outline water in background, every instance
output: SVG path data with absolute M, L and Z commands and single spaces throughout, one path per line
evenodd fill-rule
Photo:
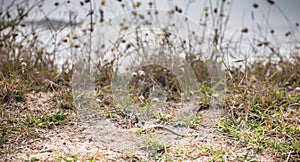
M 266 1 L 256 3 L 258 8 L 253 7 L 254 2 L 231 0 L 230 17 L 225 32 L 222 46 L 227 50 L 222 51 L 227 64 L 234 65 L 240 64 L 234 62 L 238 60 L 245 60 L 250 61 L 261 56 L 274 55 L 275 60 L 277 58 L 269 47 L 257 47 L 258 43 L 269 42 L 275 51 L 277 53 L 287 58 L 292 51 L 299 50 L 300 46 L 300 37 L 299 22 L 300 18 L 297 7 L 300 2 L 294 0 L 280 1 L 276 1 L 274 5 L 271 5 Z M 48 52 L 55 53 L 55 60 L 60 66 L 65 61 L 70 59 L 75 54 L 74 49 L 69 47 L 77 45 L 80 48 L 85 48 L 89 46 L 89 34 L 85 35 L 83 39 L 82 31 L 88 29 L 90 18 L 89 12 L 91 7 L 87 4 L 81 6 L 79 2 L 72 2 L 68 4 L 64 2 L 56 6 L 54 1 L 46 0 L 43 3 L 42 11 L 39 9 L 34 10 L 25 23 L 29 25 L 25 30 L 29 31 L 35 29 L 39 39 L 45 47 Z M 196 1 L 192 4 L 175 0 L 171 2 L 157 2 L 156 7 L 159 9 L 169 9 L 175 6 L 187 6 L 182 13 L 198 24 L 201 13 L 199 7 L 204 8 L 209 5 L 208 1 Z M 100 16 L 98 9 L 103 9 L 106 19 L 112 18 L 116 17 L 123 12 L 130 11 L 130 7 L 123 9 L 116 2 L 107 2 L 106 6 L 104 7 L 94 1 L 93 6 L 95 12 L 94 16 L 94 20 L 98 20 Z M 65 37 L 77 35 L 82 40 L 64 43 Z M 204 31 L 208 40 L 213 36 L 214 29 L 209 26 Z M 248 33 L 241 33 L 242 28 L 247 28 Z M 140 9 L 146 9 L 147 5 L 142 5 Z M 3 1 L 4 5 L 9 2 Z

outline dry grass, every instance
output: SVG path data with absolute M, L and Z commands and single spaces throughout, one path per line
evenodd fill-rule
M 149 149 L 145 154 L 121 152 L 114 148 L 109 149 L 98 142 L 87 132 L 83 132 L 82 123 L 74 106 L 71 90 L 71 79 L 73 72 L 73 66 L 66 62 L 62 67 L 58 67 L 55 63 L 53 55 L 41 47 L 34 32 L 27 34 L 22 32 L 22 21 L 32 8 L 28 8 L 28 12 L 19 12 L 13 17 L 8 13 L 1 13 L 0 28 L 1 35 L 0 52 L 0 152 L 1 160 L 58 161 L 121 161 L 224 161 L 300 161 L 300 68 L 299 70 L 300 60 L 297 50 L 292 54 L 289 60 L 282 59 L 276 62 L 267 57 L 264 61 L 256 60 L 242 69 L 237 67 L 228 68 L 227 77 L 226 102 L 222 105 L 227 112 L 216 125 L 214 131 L 203 138 L 195 138 L 185 137 L 178 140 L 187 142 L 182 144 L 165 144 L 155 136 L 164 131 L 158 130 L 144 131 L 140 126 L 136 116 L 131 112 L 126 111 L 124 107 L 116 104 L 113 99 L 110 84 L 113 75 L 113 62 L 107 62 L 98 67 L 96 76 L 99 104 L 105 117 L 119 129 L 124 132 L 129 132 L 133 130 L 133 134 L 137 136 L 148 135 L 145 144 Z M 130 83 L 132 96 L 138 110 L 143 113 L 149 111 L 147 97 L 150 88 L 157 84 L 164 87 L 168 95 L 168 102 L 161 113 L 153 114 L 145 122 L 155 122 L 161 124 L 167 124 L 178 122 L 175 116 L 181 112 L 176 102 L 181 92 L 176 78 L 168 69 L 158 66 L 145 66 L 137 70 L 143 70 L 147 74 L 132 79 Z M 206 80 L 208 75 L 206 66 L 198 59 L 188 60 L 195 72 L 198 81 Z M 201 130 L 203 120 L 201 114 L 197 114 L 192 118 L 185 118 L 185 125 L 189 127 L 189 131 L 194 132 Z M 203 82 L 199 82 L 199 91 L 204 97 L 203 101 L 199 101 L 198 107 L 205 108 L 210 106 L 208 101 L 212 96 L 207 92 L 211 87 Z M 221 46 L 222 31 L 216 31 L 212 41 Z M 183 11 L 176 5 L 175 12 Z M 222 26 L 224 15 L 219 17 Z M 206 10 L 204 15 L 208 17 L 210 13 Z M 136 8 L 142 3 L 135 3 Z M 145 98 L 139 99 L 142 94 Z M 56 6 L 62 5 L 55 2 Z M 101 4 L 105 6 L 105 0 Z M 16 36 L 22 36 L 20 40 Z M 85 1 L 82 5 L 90 2 Z M 226 30 L 220 26 L 220 29 Z

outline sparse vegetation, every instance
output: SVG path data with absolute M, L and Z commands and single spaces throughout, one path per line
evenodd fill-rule
M 210 1 L 201 14 L 200 26 L 204 29 L 197 39 L 194 31 L 190 31 L 191 37 L 195 38 L 194 42 L 188 45 L 186 41 L 171 32 L 175 24 L 171 24 L 157 33 L 149 30 L 147 36 L 142 28 L 136 28 L 133 33 L 135 40 L 129 41 L 127 30 L 130 26 L 129 19 L 119 19 L 117 24 L 109 23 L 109 18 L 104 17 L 114 2 L 123 10 L 130 9 L 130 17 L 147 25 L 155 20 L 151 15 L 159 15 L 155 1 L 144 2 L 136 1 L 127 2 L 123 1 L 113 2 L 102 0 L 97 15 L 90 0 L 86 0 L 79 3 L 69 1 L 52 3 L 56 7 L 74 5 L 81 9 L 86 9 L 87 16 L 78 23 L 74 12 L 69 12 L 69 22 L 63 27 L 52 25 L 48 16 L 42 9 L 43 2 L 38 1 L 25 5 L 28 0 L 10 2 L 6 9 L 1 6 L 0 15 L 0 154 L 1 160 L 19 160 L 13 155 L 25 154 L 23 145 L 41 148 L 33 144 L 53 137 L 44 137 L 43 134 L 71 127 L 70 132 L 78 119 L 78 113 L 73 100 L 75 79 L 84 79 L 73 74 L 79 71 L 88 76 L 93 68 L 92 75 L 96 90 L 96 105 L 92 105 L 95 112 L 100 112 L 103 117 L 125 132 L 134 129 L 134 136 L 143 138 L 141 150 L 146 151 L 147 155 L 135 153 L 123 153 L 115 155 L 114 159 L 132 161 L 190 161 L 194 160 L 213 161 L 264 161 L 265 159 L 275 161 L 300 161 L 300 64 L 299 45 L 290 50 L 289 58 L 285 58 L 270 39 L 269 34 L 253 37 L 250 43 L 255 55 L 263 55 L 254 60 L 242 59 L 230 64 L 222 60 L 230 55 L 241 53 L 243 38 L 246 34 L 252 32 L 246 27 L 241 28 L 241 37 L 238 41 L 224 39 L 230 14 L 230 3 L 225 3 L 229 0 L 218 1 L 214 4 Z M 142 128 L 148 123 L 155 123 L 167 125 L 188 127 L 190 132 L 198 132 L 203 126 L 204 117 L 202 111 L 208 109 L 214 96 L 213 89 L 218 88 L 209 81 L 213 78 L 209 72 L 219 72 L 218 67 L 211 71 L 209 64 L 215 64 L 220 62 L 225 66 L 226 94 L 224 101 L 216 106 L 224 107 L 226 112 L 219 122 L 214 125 L 214 131 L 203 139 L 194 140 L 184 136 L 189 144 L 167 144 L 156 136 L 159 132 L 154 129 L 146 131 Z M 184 75 L 176 75 L 172 72 L 187 73 L 185 68 L 172 68 L 154 64 L 164 59 L 160 58 L 146 65 L 148 58 L 147 51 L 154 52 L 146 47 L 154 47 L 158 45 L 166 57 L 182 67 L 189 65 L 194 72 L 196 90 L 193 91 L 182 86 Z M 50 45 L 45 45 L 40 39 L 39 30 L 33 28 L 29 31 L 23 29 L 29 25 L 26 18 L 36 9 L 40 9 L 44 15 L 49 29 L 53 31 Z M 96 161 L 106 159 L 106 153 L 100 153 L 98 149 L 95 153 L 81 154 L 70 149 L 67 154 L 49 151 L 44 147 L 54 161 Z M 115 42 L 109 42 L 110 48 L 104 41 L 97 44 L 99 49 L 93 50 L 91 44 L 96 24 L 105 24 L 121 33 Z M 141 54 L 141 66 L 132 70 L 128 76 L 118 76 L 118 71 L 115 67 L 122 58 L 135 52 Z M 180 99 L 189 100 L 192 95 L 197 96 L 198 108 L 194 114 L 177 117 Z M 115 101 L 115 89 L 112 85 L 119 77 L 124 77 L 128 102 Z M 205 52 L 187 48 L 205 40 L 213 43 L 217 50 L 208 58 L 203 59 Z M 57 60 L 60 50 L 64 50 L 75 56 L 73 63 L 68 59 L 58 65 Z M 167 11 L 170 21 L 173 15 L 185 13 L 184 7 L 170 4 L 171 9 Z M 38 157 L 34 155 L 24 155 L 22 160 L 33 161 L 45 160 L 50 157 Z M 167 101 L 165 105 L 155 109 L 150 104 L 159 103 L 163 100 Z M 144 5 L 153 10 L 144 13 L 138 10 Z M 92 53 L 99 54 L 99 60 L 93 60 Z M 255 11 L 261 4 L 254 3 L 252 7 Z M 286 31 L 286 38 L 294 34 L 290 31 Z M 270 6 L 276 5 L 274 1 L 267 0 Z M 85 86 L 90 84 L 88 79 L 82 81 Z M 149 35 L 154 36 L 150 42 L 146 40 Z M 92 67 L 83 65 L 95 61 Z M 185 55 L 180 58 L 173 53 Z M 63 33 L 63 29 L 70 29 L 67 33 Z M 69 147 L 64 140 L 63 147 Z M 189 1 L 186 10 L 193 2 Z M 209 35 L 210 27 L 214 31 Z M 184 65 L 180 64 L 182 60 L 186 61 Z M 90 139 L 81 143 L 94 141 Z M 108 57 L 102 53 L 113 55 Z M 255 18 L 252 23 L 257 24 Z M 268 24 L 266 29 L 272 28 Z

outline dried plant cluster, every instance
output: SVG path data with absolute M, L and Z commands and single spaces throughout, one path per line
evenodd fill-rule
M 188 34 L 189 41 L 179 38 L 176 30 L 181 24 L 168 24 L 156 31 L 147 30 L 138 26 L 134 30 L 129 30 L 133 23 L 149 26 L 158 23 L 156 18 L 160 13 L 156 0 L 147 2 L 118 0 L 114 1 L 101 0 L 96 9 L 93 1 L 87 0 L 75 2 L 69 0 L 53 2 L 53 6 L 57 8 L 67 7 L 69 21 L 62 25 L 50 20 L 50 14 L 43 10 L 43 3 L 39 1 L 11 1 L 7 8 L 1 7 L 0 14 L 0 157 L 7 161 L 21 150 L 20 142 L 37 138 L 43 132 L 71 125 L 73 118 L 68 116 L 76 111 L 73 101 L 72 90 L 72 75 L 77 71 L 93 76 L 92 80 L 96 86 L 97 94 L 97 103 L 108 119 L 120 128 L 129 129 L 138 129 L 137 135 L 146 134 L 155 134 L 155 130 L 149 133 L 139 128 L 138 117 L 130 114 L 125 107 L 116 104 L 114 100 L 112 82 L 120 77 L 125 77 L 131 99 L 143 103 L 134 105 L 143 107 L 139 111 L 148 112 L 147 99 L 151 94 L 153 88 L 161 88 L 170 104 L 164 107 L 166 111 L 151 117 L 160 123 L 174 123 L 174 115 L 177 109 L 172 103 L 178 100 L 184 91 L 180 74 L 189 73 L 183 67 L 188 65 L 193 73 L 198 90 L 193 94 L 201 96 L 198 102 L 199 109 L 210 106 L 210 100 L 214 97 L 211 92 L 212 69 L 218 69 L 211 66 L 219 63 L 226 68 L 226 95 L 225 102 L 220 105 L 226 109 L 226 114 L 217 124 L 214 134 L 236 144 L 233 151 L 230 146 L 222 148 L 203 144 L 192 144 L 188 147 L 178 146 L 172 147 L 162 143 L 153 136 L 144 142 L 152 148 L 147 157 L 129 154 L 119 158 L 123 160 L 196 160 L 205 157 L 212 161 L 251 161 L 267 155 L 274 161 L 300 161 L 300 155 L 300 63 L 299 44 L 295 44 L 291 49 L 288 57 L 278 49 L 280 45 L 274 42 L 276 31 L 268 24 L 251 38 L 252 31 L 247 27 L 241 27 L 239 39 L 227 39 L 226 31 L 230 16 L 231 0 L 209 1 L 200 13 L 201 17 L 198 24 L 202 29 L 200 34 L 190 28 Z M 47 44 L 40 40 L 41 34 L 38 29 L 32 28 L 26 18 L 30 17 L 38 9 L 45 15 L 46 29 L 51 31 L 51 42 Z M 186 6 L 176 5 L 174 1 L 169 1 L 170 8 L 166 12 L 163 22 L 172 22 L 172 18 L 187 12 L 194 1 L 188 1 Z M 102 25 L 113 32 L 118 39 L 105 38 L 96 43 L 91 41 L 100 33 L 95 33 L 97 25 Z M 117 76 L 121 60 L 130 56 L 137 58 L 131 64 L 142 66 L 129 67 L 128 74 Z M 196 131 L 202 125 L 202 115 L 191 118 L 185 118 L 186 124 L 191 130 Z M 243 50 L 244 40 L 251 40 L 247 44 L 252 47 L 251 53 L 258 59 L 249 61 Z M 120 16 L 112 20 L 107 16 L 115 7 L 123 11 L 131 11 L 124 17 Z M 291 31 L 286 31 L 283 37 L 295 40 L 294 33 L 299 27 L 299 22 L 291 24 Z M 69 158 L 94 161 L 103 160 L 96 157 L 88 158 L 65 155 L 58 155 L 57 161 Z M 207 56 L 202 48 L 203 41 L 213 43 L 216 52 L 212 52 Z M 61 64 L 56 63 L 60 50 L 72 55 L 72 59 L 68 59 Z M 68 6 L 74 6 L 85 11 L 87 16 L 79 21 L 75 12 Z M 227 63 L 224 59 L 229 57 L 234 60 L 238 54 L 246 57 L 231 64 Z M 164 59 L 151 60 L 152 52 L 165 55 Z M 31 103 L 40 104 L 35 102 L 36 98 L 49 99 L 33 109 Z M 250 9 L 255 11 L 260 9 L 261 5 L 254 2 Z M 175 64 L 170 67 L 162 66 L 171 64 L 158 61 L 168 59 Z M 275 6 L 279 7 L 274 0 L 265 0 L 271 7 Z M 260 25 L 254 14 L 251 21 L 256 25 Z M 33 161 L 39 160 L 30 155 L 30 159 L 20 159 Z M 147 10 L 139 12 L 143 5 Z M 268 13 L 265 20 L 268 21 L 268 16 L 273 13 Z

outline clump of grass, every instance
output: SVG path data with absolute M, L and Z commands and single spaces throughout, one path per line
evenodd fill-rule
M 34 94 L 40 91 L 55 91 L 68 89 L 73 70 L 70 64 L 67 62 L 60 67 L 55 64 L 54 53 L 49 53 L 44 47 L 39 40 L 39 34 L 33 28 L 30 33 L 23 30 L 26 25 L 23 23 L 29 14 L 39 4 L 35 3 L 31 6 L 24 6 L 25 1 L 19 2 L 13 1 L 7 9 L 1 6 L 0 19 L 0 31 L 1 35 L 0 40 L 0 114 L 0 150 L 1 158 L 3 154 L 13 153 L 21 142 L 25 138 L 36 138 L 38 133 L 31 129 L 33 126 L 39 129 L 50 128 L 54 125 L 61 125 L 67 122 L 68 113 L 62 112 L 66 109 L 71 109 L 74 107 L 71 99 L 71 94 L 66 90 L 60 94 L 61 100 L 67 102 L 61 102 L 60 109 L 52 113 L 46 112 L 43 107 L 40 108 L 43 113 L 42 115 L 38 115 L 30 111 L 26 108 L 27 94 Z M 9 141 L 14 141 L 13 143 Z
M 33 8 L 37 7 L 36 4 L 27 8 L 25 7 L 21 9 L 18 5 L 12 3 L 12 6 L 3 10 L 0 15 L 0 31 L 1 35 L 0 52 L 0 88 L 4 90 L 0 92 L 0 98 L 1 102 L 20 101 L 24 101 L 24 94 L 33 90 L 57 90 L 63 86 L 68 86 L 72 73 L 72 69 L 68 63 L 65 63 L 60 69 L 56 64 L 52 53 L 47 52 L 39 40 L 38 35 L 33 29 L 31 32 L 24 32 L 22 29 L 26 26 L 23 22 Z
M 59 99 L 64 102 L 62 102 L 60 104 L 60 108 L 63 109 L 74 109 L 75 107 L 73 100 L 72 91 L 72 90 L 68 88 L 64 90 L 61 90 L 59 96 L 57 96 L 61 98 Z
M 270 59 L 265 59 L 268 61 L 262 61 L 258 60 L 253 63 L 251 68 L 249 68 L 250 70 L 250 75 L 251 75 L 257 78 L 256 79 L 272 83 L 272 84 L 283 87 L 288 86 L 292 86 L 288 88 L 290 88 L 300 86 L 300 71 L 298 67 L 300 66 L 300 56 L 295 53 L 296 54 L 291 54 L 291 59 L 289 60 L 282 60 L 275 62 Z
M 5 78 L 0 76 L 0 89 L 2 89 L 2 91 L 0 93 L 0 103 L 7 103 L 16 101 L 17 102 L 21 102 L 25 101 L 25 95 L 28 90 L 29 86 L 30 88 L 30 83 L 26 81 L 24 82 L 26 83 L 22 83 L 23 81 L 19 79 L 15 78 Z
M 142 95 L 146 98 L 148 98 L 150 94 L 151 88 L 155 86 L 161 87 L 168 94 L 169 99 L 174 99 L 179 97 L 180 95 L 180 86 L 178 81 L 175 75 L 171 73 L 171 71 L 164 67 L 157 65 L 148 65 L 139 68 L 136 71 L 137 76 L 133 76 L 129 84 L 131 90 L 132 89 L 133 90 L 135 94 L 139 96 Z M 142 74 L 138 74 L 141 73 L 142 71 Z
M 37 127 L 42 127 L 54 125 L 60 125 L 65 123 L 67 118 L 68 114 L 63 113 L 59 111 L 58 111 L 51 115 L 48 115 L 40 117 L 40 118 L 34 115 L 28 115 L 22 122 L 25 126 L 30 127 L 28 128 L 39 126 Z
M 81 158 L 77 155 L 73 154 L 66 154 L 68 155 L 60 156 L 53 156 L 53 158 L 57 161 L 79 161 L 80 159 Z M 93 161 L 95 160 L 88 160 L 92 162 Z
M 149 157 L 154 160 L 159 160 L 162 154 L 169 149 L 169 146 L 159 139 L 155 134 L 156 133 L 150 133 L 148 137 L 143 140 L 142 144 L 149 154 Z
M 298 59 L 294 59 L 295 62 L 273 64 L 269 62 L 265 63 L 261 62 L 255 62 L 253 66 L 246 71 L 243 72 L 239 71 L 234 73 L 235 77 L 240 77 L 236 80 L 231 80 L 228 85 L 227 103 L 229 107 L 230 112 L 224 120 L 219 123 L 220 129 L 221 127 L 220 133 L 237 140 L 242 141 L 245 145 L 249 145 L 257 153 L 263 153 L 267 152 L 274 155 L 274 159 L 280 160 L 288 158 L 293 161 L 299 159 L 300 148 L 299 143 L 300 136 L 299 121 L 294 120 L 300 118 L 299 110 L 300 96 L 293 87 L 298 86 L 298 78 L 294 76 L 299 76 L 300 72 L 295 68 L 300 63 Z M 287 81 L 291 84 L 287 86 Z

